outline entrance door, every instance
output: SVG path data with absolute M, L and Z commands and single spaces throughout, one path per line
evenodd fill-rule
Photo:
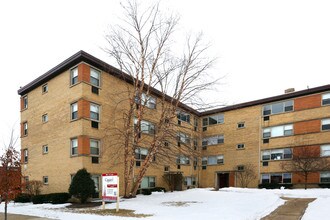
M 218 173 L 217 176 L 217 180 L 218 188 L 230 187 L 229 186 L 229 173 Z

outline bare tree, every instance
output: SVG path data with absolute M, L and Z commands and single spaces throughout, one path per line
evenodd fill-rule
M 308 146 L 306 147 L 294 148 L 293 156 L 292 160 L 289 160 L 281 162 L 281 168 L 286 171 L 289 172 L 293 172 L 298 175 L 304 178 L 304 188 L 307 189 L 308 178 L 312 173 L 321 171 L 328 170 L 330 169 L 330 161 L 326 158 L 320 157 L 320 152 L 319 148 L 316 148 L 312 146 Z
M 0 156 L 0 190 L 1 200 L 3 200 L 5 204 L 5 210 L 4 214 L 5 216 L 5 220 L 7 219 L 7 204 L 19 194 L 21 190 L 21 179 L 20 158 L 20 154 L 15 148 L 16 140 L 12 131 L 9 145 L 5 146 L 5 150 L 2 156 Z
M 251 182 L 257 178 L 256 170 L 256 166 L 250 163 L 248 163 L 243 165 L 242 164 L 242 169 L 236 171 L 236 178 L 239 185 L 240 186 L 244 188 L 248 187 L 248 186 Z
M 173 52 L 173 35 L 179 20 L 177 16 L 171 15 L 167 16 L 161 12 L 158 2 L 145 10 L 135 1 L 127 1 L 127 5 L 123 5 L 124 13 L 124 25 L 113 26 L 106 38 L 108 46 L 105 50 L 111 57 L 115 59 L 122 73 L 122 78 L 128 82 L 125 91 L 119 91 L 122 98 L 118 103 L 118 107 L 125 102 L 125 108 L 121 109 L 122 116 L 115 122 L 116 126 L 108 131 L 111 135 L 111 144 L 118 146 L 118 156 L 124 155 L 124 187 L 125 197 L 134 197 L 144 176 L 151 165 L 155 163 L 153 159 L 157 156 L 157 163 L 173 163 L 178 154 L 192 158 L 198 154 L 193 149 L 189 137 L 178 135 L 178 131 L 191 133 L 189 126 L 177 126 L 177 119 L 178 109 L 187 109 L 193 112 L 195 111 L 184 104 L 201 104 L 201 98 L 197 95 L 202 91 L 208 89 L 216 82 L 208 76 L 207 71 L 215 60 L 206 57 L 208 47 L 202 44 L 202 35 L 200 34 L 195 37 L 188 36 L 185 43 L 186 47 L 181 57 L 176 56 Z M 147 146 L 148 152 L 142 163 L 138 172 L 134 178 L 134 167 L 136 159 L 136 151 L 142 146 Z M 148 108 L 153 104 L 152 97 L 157 97 L 157 113 L 151 116 Z M 154 136 L 142 135 L 148 133 Z M 153 120 L 147 124 L 147 120 Z M 171 149 L 168 149 L 169 144 Z
M 27 193 L 32 196 L 39 195 L 41 191 L 41 189 L 43 186 L 43 185 L 42 181 L 34 180 L 31 180 L 27 181 L 22 184 L 22 188 L 24 188 Z

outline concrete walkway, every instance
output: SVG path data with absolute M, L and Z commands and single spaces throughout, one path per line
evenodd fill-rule
M 284 198 L 284 197 L 281 199 L 287 200 L 284 205 L 280 206 L 270 214 L 267 216 L 261 219 L 262 220 L 300 220 L 304 214 L 307 207 L 309 203 L 315 200 L 314 198 Z
M 49 220 L 51 219 L 43 218 L 35 216 L 20 215 L 16 214 L 9 214 L 8 212 L 7 219 L 8 220 Z M 4 219 L 4 213 L 0 213 L 0 218 L 1 220 Z

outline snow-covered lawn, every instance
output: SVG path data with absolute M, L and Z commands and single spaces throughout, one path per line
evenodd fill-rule
M 308 198 L 317 198 L 314 202 L 310 203 L 302 220 L 321 219 L 329 219 L 328 211 L 330 202 L 330 189 L 288 190 L 243 189 L 239 188 L 225 188 L 218 191 L 212 191 L 212 189 L 193 189 L 181 192 L 155 193 L 149 196 L 140 195 L 133 199 L 121 199 L 120 206 L 121 209 L 127 209 L 136 210 L 135 213 L 150 214 L 153 216 L 144 218 L 145 220 L 162 219 L 219 219 L 252 220 L 259 219 L 268 214 L 285 202 L 279 197 Z M 17 203 L 9 203 L 8 213 L 32 215 L 43 217 L 67 220 L 77 219 L 81 220 L 100 219 L 109 219 L 109 216 L 102 216 L 90 214 L 83 214 L 73 213 L 71 209 L 65 207 L 70 204 L 56 205 L 46 204 L 38 205 L 34 205 L 30 203 L 25 204 Z M 132 217 L 128 218 L 111 216 L 111 220 L 119 220 L 132 219 Z M 106 209 L 115 209 L 115 204 L 107 204 Z M 0 206 L 0 213 L 4 210 L 3 202 Z M 97 207 L 93 209 L 101 209 L 101 207 Z

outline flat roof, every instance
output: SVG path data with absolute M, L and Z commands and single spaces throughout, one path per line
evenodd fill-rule
M 39 77 L 19 89 L 18 92 L 19 95 L 24 95 L 45 83 L 51 79 L 67 70 L 81 62 L 85 62 L 95 67 L 116 77 L 121 79 L 126 82 L 132 84 L 133 80 L 131 76 L 95 57 L 81 50 L 72 56 L 62 62 Z M 289 93 L 271 97 L 238 104 L 214 109 L 200 112 L 182 103 L 179 104 L 179 107 L 186 111 L 187 111 L 201 117 L 204 116 L 239 109 L 279 101 L 287 99 L 290 99 L 302 96 L 310 95 L 315 93 L 319 93 L 323 92 L 330 91 L 330 84 L 322 86 L 308 89 Z M 152 88 L 150 93 L 159 97 L 163 95 L 158 89 Z M 171 100 L 171 97 L 166 95 L 165 100 Z

